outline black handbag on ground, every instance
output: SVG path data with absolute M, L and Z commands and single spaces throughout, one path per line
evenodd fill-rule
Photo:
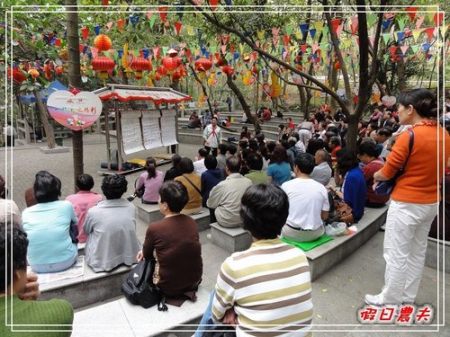
M 407 163 L 413 148 L 414 142 L 414 135 L 413 131 L 409 131 L 410 138 L 409 141 L 409 150 L 408 155 L 402 168 L 397 171 L 395 175 L 391 179 L 384 181 L 382 181 L 378 182 L 374 190 L 375 194 L 380 195 L 390 195 L 392 192 L 396 184 L 396 180 L 404 173 L 404 169 Z
M 165 303 L 165 296 L 154 283 L 153 285 L 152 279 L 156 263 L 154 259 L 146 260 L 143 259 L 132 269 L 126 279 L 122 284 L 122 291 L 129 302 L 135 305 L 139 305 L 147 309 L 155 305 L 158 305 L 158 311 L 167 311 L 168 309 Z

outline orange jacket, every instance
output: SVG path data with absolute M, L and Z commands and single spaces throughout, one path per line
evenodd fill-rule
M 414 144 L 403 174 L 398 179 L 395 187 L 391 195 L 393 200 L 411 203 L 424 204 L 436 203 L 441 200 L 439 185 L 442 181 L 443 174 L 447 165 L 447 161 L 450 155 L 450 136 L 442 127 L 418 125 L 411 129 L 414 133 Z M 402 168 L 407 157 L 408 153 L 410 136 L 408 130 L 399 135 L 391 153 L 388 156 L 385 164 L 381 172 L 385 177 L 390 178 L 394 176 L 398 169 Z M 445 155 L 443 155 L 443 145 L 445 141 Z M 439 143 L 439 157 L 437 149 Z

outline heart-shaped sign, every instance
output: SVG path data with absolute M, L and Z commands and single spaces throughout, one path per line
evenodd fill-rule
M 51 116 L 60 124 L 73 130 L 78 131 L 88 127 L 97 121 L 102 111 L 102 102 L 98 96 L 90 92 L 80 92 L 75 95 L 69 91 L 61 90 L 53 93 L 48 97 L 47 106 Z
M 382 102 L 386 107 L 390 107 L 394 105 L 396 102 L 396 98 L 393 96 L 388 96 L 386 95 L 382 97 Z

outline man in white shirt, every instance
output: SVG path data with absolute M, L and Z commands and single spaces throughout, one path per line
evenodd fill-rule
M 320 183 L 325 186 L 329 184 L 332 175 L 332 171 L 329 162 L 331 162 L 331 157 L 324 149 L 320 149 L 316 151 L 314 158 L 316 166 L 314 168 L 311 174 L 310 173 L 310 178 Z
M 5 142 L 6 146 L 14 146 L 15 140 L 15 138 L 17 134 L 16 129 L 10 124 L 12 123 L 8 121 L 4 128 L 3 129 L 4 136 L 5 138 Z
M 330 207 L 327 189 L 321 184 L 309 177 L 315 166 L 314 158 L 311 154 L 305 153 L 301 153 L 295 161 L 294 173 L 296 174 L 296 178 L 290 181 L 284 183 L 281 187 L 288 195 L 289 203 L 289 214 L 285 225 L 282 230 L 281 236 L 292 241 L 301 242 L 305 242 L 314 241 L 324 234 L 324 230 L 323 221 L 327 219 Z
M 204 144 L 205 148 L 210 151 L 212 155 L 217 156 L 217 152 L 218 146 L 221 142 L 221 128 L 217 125 L 218 121 L 217 117 L 213 117 L 211 120 L 211 124 L 205 127 L 203 134 Z
M 204 163 L 204 161 L 206 157 L 209 153 L 205 148 L 200 148 L 198 151 L 198 156 L 196 157 L 196 161 L 193 162 L 194 167 L 194 171 L 197 175 L 201 176 L 203 172 L 205 172 L 207 169 Z

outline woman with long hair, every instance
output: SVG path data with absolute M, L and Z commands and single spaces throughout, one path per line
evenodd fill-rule
M 450 138 L 448 134 L 439 124 L 437 120 L 439 112 L 437 99 L 435 94 L 426 89 L 421 88 L 400 93 L 398 100 L 398 114 L 402 125 L 413 125 L 409 132 L 404 132 L 398 136 L 397 140 L 386 160 L 385 166 L 374 174 L 375 184 L 379 181 L 384 181 L 393 177 L 399 169 L 403 168 L 404 172 L 396 181 L 392 194 L 386 221 L 383 252 L 386 263 L 384 282 L 381 293 L 374 295 L 365 295 L 365 302 L 371 305 L 381 306 L 386 304 L 399 305 L 403 303 L 414 303 L 416 298 L 423 271 L 430 227 L 433 220 L 436 215 L 441 194 L 439 188 L 450 153 Z M 413 136 L 413 142 L 411 152 L 408 147 Z
M 144 187 L 144 192 L 142 196 L 142 203 L 147 204 L 157 204 L 159 196 L 159 190 L 163 183 L 164 178 L 164 174 L 162 171 L 156 170 L 156 162 L 154 158 L 148 157 L 146 161 L 145 169 L 146 171 L 142 173 L 137 181 L 136 185 L 136 189 L 135 194 Z
M 285 182 L 291 180 L 291 168 L 288 159 L 288 155 L 286 149 L 281 145 L 276 145 L 273 152 L 271 156 L 270 163 L 266 172 L 268 176 L 270 181 L 279 186 L 281 186 Z

